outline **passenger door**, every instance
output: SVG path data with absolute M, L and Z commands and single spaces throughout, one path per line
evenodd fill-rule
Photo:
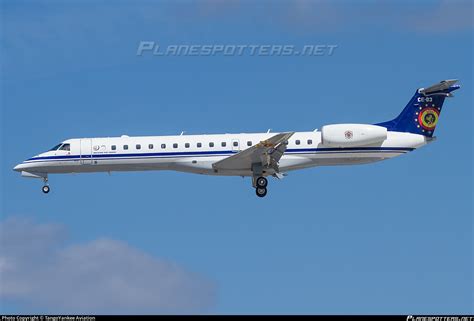
M 92 140 L 90 139 L 81 139 L 80 142 L 80 162 L 85 165 L 92 164 Z

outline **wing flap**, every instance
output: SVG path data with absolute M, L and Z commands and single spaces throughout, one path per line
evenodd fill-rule
M 217 170 L 251 170 L 253 164 L 260 164 L 264 167 L 273 167 L 277 166 L 278 162 L 286 150 L 287 142 L 290 137 L 295 133 L 293 132 L 286 133 L 281 133 L 273 136 L 247 149 L 226 158 L 213 164 L 213 168 Z

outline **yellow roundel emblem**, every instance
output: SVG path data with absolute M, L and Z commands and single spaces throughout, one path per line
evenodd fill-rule
M 439 116 L 439 112 L 437 109 L 433 108 L 426 108 L 422 110 L 421 110 L 418 117 L 418 121 L 421 127 L 422 127 L 427 130 L 433 130 L 435 127 L 438 121 Z

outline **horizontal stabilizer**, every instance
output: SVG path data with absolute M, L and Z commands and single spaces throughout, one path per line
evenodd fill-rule
M 452 79 L 450 80 L 444 80 L 437 84 L 431 86 L 427 88 L 423 88 L 419 90 L 420 93 L 426 95 L 432 94 L 433 93 L 445 91 L 448 89 L 458 81 L 457 79 Z

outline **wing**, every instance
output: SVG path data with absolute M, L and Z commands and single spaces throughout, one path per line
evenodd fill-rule
M 288 140 L 295 132 L 289 132 L 287 133 L 281 133 L 276 135 L 234 155 L 228 157 L 213 164 L 213 168 L 216 170 L 251 170 L 253 165 L 257 164 L 263 167 L 270 168 L 274 168 L 277 173 L 278 171 L 278 162 L 286 150 Z

